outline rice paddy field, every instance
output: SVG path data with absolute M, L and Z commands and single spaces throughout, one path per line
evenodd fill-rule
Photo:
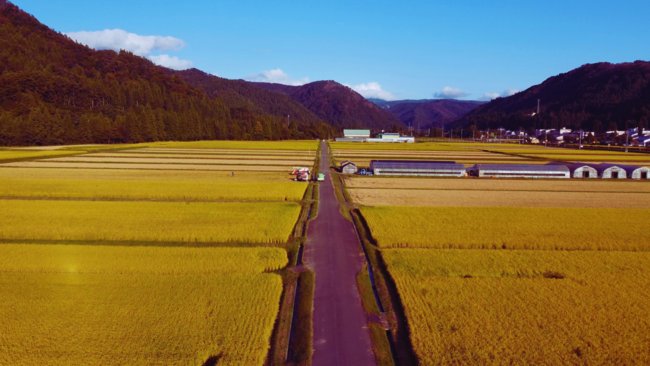
M 137 248 L 101 246 L 0 244 L 0 340 L 0 365 L 105 365 L 109 364 L 186 365 L 200 365 L 213 356 L 223 365 L 260 365 L 264 362 L 282 290 L 281 277 L 264 271 L 286 266 L 286 255 L 283 250 L 275 248 Z
M 293 167 L 313 167 L 317 142 L 206 142 L 198 141 L 131 145 L 46 147 L 35 150 L 0 150 L 0 319 L 0 365 L 114 365 L 135 364 L 158 365 L 263 365 L 266 361 L 283 291 L 283 278 L 277 271 L 284 271 L 288 263 L 287 245 L 302 208 L 301 203 L 308 184 L 291 181 Z
M 413 351 L 420 365 L 479 365 L 524 364 L 547 365 L 574 364 L 578 365 L 609 364 L 642 365 L 650 363 L 650 336 L 647 331 L 650 312 L 650 296 L 645 290 L 650 284 L 650 247 L 645 228 L 650 217 L 650 183 L 645 181 L 559 180 L 384 177 L 345 176 L 344 181 L 348 197 L 358 206 L 376 244 L 403 307 Z M 456 151 L 446 148 L 399 150 L 415 144 L 401 144 L 400 149 L 378 149 L 366 154 L 362 148 L 333 150 L 335 160 L 351 160 L 362 167 L 372 159 L 417 160 L 448 160 L 464 163 L 544 163 L 551 160 L 634 163 L 647 161 L 649 155 L 494 144 L 458 144 Z

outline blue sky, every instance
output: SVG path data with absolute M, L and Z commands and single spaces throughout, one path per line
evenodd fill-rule
M 15 4 L 55 30 L 65 33 L 85 31 L 90 32 L 120 29 L 123 33 L 86 33 L 84 39 L 99 48 L 122 47 L 127 32 L 137 35 L 132 41 L 145 43 L 138 51 L 160 63 L 180 68 L 190 66 L 224 77 L 299 84 L 307 81 L 332 80 L 351 86 L 367 97 L 379 96 L 395 99 L 427 99 L 437 97 L 454 97 L 466 99 L 485 99 L 525 89 L 550 77 L 588 63 L 650 60 L 650 33 L 648 29 L 649 1 L 572 1 L 352 1 L 281 1 L 115 0 L 109 1 L 49 0 L 12 0 Z M 174 38 L 146 38 L 137 36 L 161 36 Z

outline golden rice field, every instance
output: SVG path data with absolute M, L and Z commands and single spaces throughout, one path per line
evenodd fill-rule
M 216 184 L 223 183 L 285 183 L 293 177 L 286 172 L 281 173 L 275 172 L 253 172 L 239 171 L 233 176 L 230 171 L 224 172 L 196 171 L 170 171 L 160 170 L 143 172 L 135 170 L 111 170 L 101 169 L 101 165 L 95 165 L 96 169 L 62 169 L 28 168 L 15 169 L 11 168 L 0 168 L 0 179 L 54 179 L 120 181 L 165 182 L 183 182 L 212 183 Z
M 217 141 L 201 141 L 179 142 L 154 142 L 146 145 L 153 148 L 175 148 L 180 149 L 184 148 L 207 149 L 227 149 L 260 150 L 318 150 L 319 140 L 273 141 L 228 141 L 221 140 Z
M 277 159 L 273 160 L 253 159 L 221 159 L 201 158 L 197 159 L 179 158 L 152 158 L 130 157 L 102 157 L 91 154 L 72 157 L 53 158 L 46 161 L 51 162 L 70 162 L 93 163 L 124 163 L 129 164 L 133 163 L 140 164 L 188 164 L 201 165 L 205 164 L 216 165 L 255 165 L 259 166 L 270 165 L 299 166 L 306 165 L 311 166 L 314 160 L 299 160 Z
M 22 159 L 31 159 L 62 156 L 79 154 L 81 152 L 69 151 L 45 151 L 23 150 L 0 150 L 0 162 L 7 161 Z
M 311 162 L 314 160 L 314 156 L 300 156 L 297 154 L 281 154 L 273 155 L 272 153 L 257 155 L 253 155 L 229 154 L 225 153 L 219 154 L 169 153 L 153 152 L 148 153 L 127 151 L 129 152 L 101 153 L 95 153 L 91 155 L 85 155 L 97 158 L 163 158 L 186 159 L 190 160 L 199 159 L 217 159 L 221 160 L 225 159 L 234 160 L 260 160 L 264 161 L 269 160 L 295 160 Z
M 248 171 L 271 172 L 289 172 L 294 165 L 235 165 L 189 164 L 162 164 L 140 163 L 106 163 L 98 162 L 94 163 L 82 162 L 59 162 L 44 160 L 39 161 L 26 161 L 0 164 L 0 168 L 4 167 L 21 168 L 41 168 L 94 169 L 122 169 L 144 170 L 148 171 L 155 170 L 199 171 L 212 171 L 216 172 L 225 171 Z
M 650 242 L 642 233 L 650 219 L 650 209 L 575 208 L 513 207 L 418 207 L 379 206 L 377 207 L 362 207 L 361 211 L 367 222 L 378 245 L 384 248 L 489 249 L 587 250 L 650 251 Z
M 282 291 L 281 276 L 261 272 L 286 265 L 287 261 L 284 250 L 269 248 L 172 248 L 89 247 L 68 245 L 23 245 L 0 244 L 0 365 L 201 365 L 212 357 L 220 365 L 262 365 L 266 357 Z
M 383 250 L 382 255 L 397 286 L 405 311 L 414 350 L 421 365 L 578 365 L 650 365 L 650 292 L 650 253 L 607 252 L 445 250 L 412 250 Z
M 287 241 L 298 218 L 302 206 L 293 203 L 175 202 L 133 202 L 85 201 L 18 200 L 0 200 L 0 239 L 27 240 L 83 240 L 189 242 L 220 242 L 283 243 Z
M 432 207 L 544 207 L 567 208 L 591 208 L 644 209 L 650 207 L 650 190 L 644 193 L 618 193 L 567 192 L 523 191 L 438 190 L 380 189 L 370 189 L 358 188 L 348 190 L 349 195 L 355 203 L 368 206 L 409 206 Z
M 198 200 L 264 201 L 300 201 L 303 197 L 307 185 L 286 180 L 282 183 L 272 182 L 228 182 L 148 181 L 124 180 L 54 179 L 14 179 L 0 178 L 0 197 L 37 197 L 60 198 L 99 198 L 122 199 Z

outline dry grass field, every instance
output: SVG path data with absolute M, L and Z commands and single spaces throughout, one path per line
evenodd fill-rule
M 266 356 L 282 290 L 281 276 L 261 272 L 287 265 L 285 250 L 266 248 L 164 248 L 92 247 L 65 245 L 0 245 L 0 365 L 126 365 L 201 365 L 212 357 L 221 365 L 263 365 Z
M 293 203 L 175 202 L 134 202 L 22 200 L 0 200 L 0 239 L 35 240 L 86 240 L 131 241 L 215 242 L 282 243 L 286 242 L 295 224 L 301 209 L 300 205 Z
M 576 208 L 514 207 L 380 207 L 362 207 L 361 211 L 380 247 L 402 248 L 509 249 L 570 250 L 611 250 L 646 251 L 650 250 L 650 241 L 638 230 L 623 230 L 619 228 L 643 228 L 650 219 L 650 210 L 643 209 Z
M 522 207 L 591 208 L 644 209 L 650 207 L 650 190 L 643 193 L 627 193 L 561 192 L 536 191 L 454 190 L 447 190 L 373 189 L 356 188 L 347 190 L 355 203 L 367 206 L 391 206 L 456 207 Z
M 415 352 L 421 365 L 570 365 L 646 365 L 650 362 L 650 296 L 646 290 L 650 285 L 650 253 L 603 252 L 446 250 L 386 250 L 382 253 L 404 304 Z

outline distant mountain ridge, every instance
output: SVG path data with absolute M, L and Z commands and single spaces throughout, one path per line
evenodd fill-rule
M 455 121 L 461 118 L 472 110 L 485 103 L 478 101 L 468 101 L 449 99 L 400 100 L 392 101 L 388 101 L 380 99 L 368 99 L 372 102 L 393 115 L 406 125 L 415 128 L 420 128 L 439 127 Z
M 339 128 L 368 128 L 376 130 L 401 128 L 405 125 L 397 118 L 383 110 L 350 88 L 333 81 L 318 81 L 299 86 L 292 86 L 280 84 L 252 82 L 250 84 L 267 90 L 282 93 L 287 95 L 304 106 L 322 119 Z
M 558 128 L 565 127 L 573 129 L 583 129 L 596 132 L 615 129 L 623 129 L 626 123 L 631 127 L 642 127 L 648 130 L 650 117 L 650 62 L 638 61 L 631 63 L 622 63 L 618 64 L 604 63 L 587 64 L 573 70 L 549 78 L 540 84 L 506 98 L 498 98 L 477 108 L 455 123 L 458 127 L 476 125 L 478 129 L 503 127 L 507 129 Z M 536 114 L 538 98 L 540 102 L 540 114 Z

